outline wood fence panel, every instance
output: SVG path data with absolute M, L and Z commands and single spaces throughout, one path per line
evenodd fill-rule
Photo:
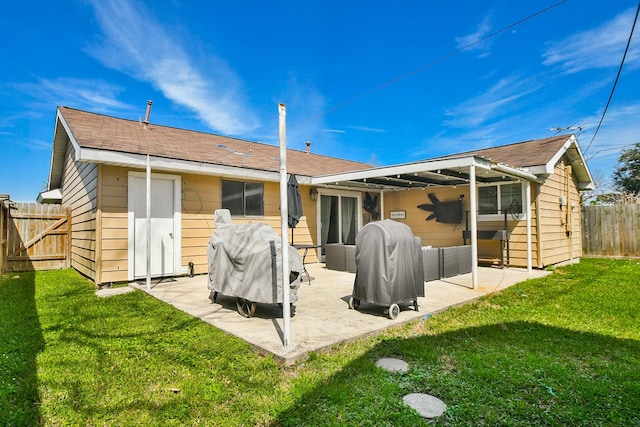
M 25 271 L 58 269 L 69 268 L 70 228 L 69 210 L 61 205 L 55 205 L 28 203 L 16 203 L 14 208 L 10 209 L 8 216 L 7 233 L 6 262 L 4 266 L 4 271 Z
M 622 257 L 640 257 L 640 209 L 636 203 L 627 205 L 593 206 L 583 207 L 583 234 L 583 255 Z

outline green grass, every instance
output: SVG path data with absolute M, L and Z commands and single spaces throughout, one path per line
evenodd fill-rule
M 553 275 L 517 285 L 501 293 L 373 337 L 336 347 L 330 354 L 313 354 L 293 367 L 280 366 L 269 357 L 258 356 L 249 345 L 140 292 L 98 299 L 91 284 L 72 271 L 10 274 L 0 277 L 0 425 L 282 425 L 286 426 L 345 425 L 640 425 L 640 263 L 626 260 L 585 259 L 578 265 L 557 269 Z M 402 396 L 412 392 L 430 393 L 444 400 L 449 407 L 443 416 L 427 422 L 402 403 Z M 401 357 L 412 367 L 404 374 L 391 374 L 374 366 L 379 357 Z

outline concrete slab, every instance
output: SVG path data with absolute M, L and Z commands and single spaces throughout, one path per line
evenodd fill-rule
M 101 297 L 108 297 L 116 295 L 119 295 L 135 291 L 135 288 L 130 286 L 122 286 L 124 287 L 108 288 L 104 288 L 96 290 L 96 296 Z
M 408 363 L 400 359 L 394 358 L 382 358 L 377 361 L 376 366 L 391 372 L 408 372 L 409 368 Z
M 443 401 L 432 395 L 420 393 L 412 393 L 403 397 L 403 402 L 414 409 L 424 418 L 434 418 L 442 415 L 446 410 L 446 405 Z
M 299 298 L 291 322 L 290 347 L 284 347 L 282 310 L 275 304 L 257 304 L 255 315 L 250 318 L 241 317 L 236 310 L 235 298 L 219 295 L 216 304 L 210 301 L 206 275 L 173 279 L 155 284 L 148 293 L 161 300 L 253 345 L 261 352 L 274 355 L 275 359 L 287 364 L 306 357 L 309 352 L 320 352 L 328 350 L 336 344 L 355 340 L 362 337 L 378 333 L 390 327 L 413 321 L 453 306 L 469 302 L 527 279 L 544 276 L 550 272 L 535 270 L 529 273 L 521 269 L 478 268 L 478 289 L 471 289 L 471 275 L 467 274 L 443 280 L 425 283 L 425 297 L 418 299 L 419 311 L 415 311 L 408 305 L 400 305 L 401 311 L 396 320 L 388 319 L 384 307 L 362 302 L 358 310 L 348 309 L 348 302 L 352 292 L 355 274 L 326 269 L 323 263 L 306 265 L 313 280 L 309 283 L 305 280 L 298 293 Z M 131 283 L 134 287 L 147 292 L 144 283 Z

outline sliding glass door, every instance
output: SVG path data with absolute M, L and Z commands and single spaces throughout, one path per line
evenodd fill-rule
M 321 194 L 319 202 L 320 215 L 320 239 L 322 247 L 322 256 L 325 253 L 324 248 L 327 243 L 334 243 L 355 244 L 355 237 L 359 228 L 360 197 L 358 193 L 348 194 Z

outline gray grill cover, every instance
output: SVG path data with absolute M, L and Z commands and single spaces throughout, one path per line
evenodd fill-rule
M 215 218 L 216 226 L 208 247 L 208 263 L 209 269 L 208 288 L 223 295 L 238 297 L 260 303 L 283 303 L 281 272 L 282 254 L 279 235 L 268 225 L 259 223 L 243 224 L 231 224 L 229 210 L 217 210 Z M 295 279 L 290 281 L 290 303 L 297 302 L 297 290 L 300 285 L 300 274 L 303 270 L 301 257 L 296 249 L 288 245 L 289 270 L 294 273 Z
M 356 299 L 382 305 L 390 305 L 394 303 L 414 301 L 419 297 L 425 297 L 421 243 L 419 239 L 415 237 L 407 225 L 391 220 L 367 223 L 356 236 L 356 263 L 357 269 L 352 296 Z

